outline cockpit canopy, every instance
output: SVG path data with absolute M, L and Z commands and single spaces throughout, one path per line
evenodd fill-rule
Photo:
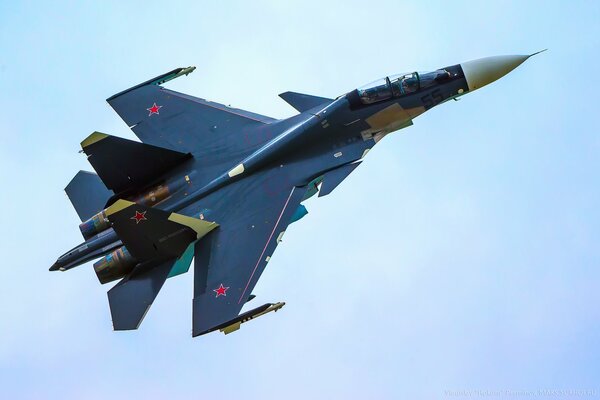
M 430 72 L 418 72 L 399 74 L 390 76 L 383 78 L 357 89 L 360 100 L 364 104 L 371 104 L 395 97 L 401 97 L 431 86 L 436 82 L 439 82 L 450 78 L 450 73 L 443 69 Z

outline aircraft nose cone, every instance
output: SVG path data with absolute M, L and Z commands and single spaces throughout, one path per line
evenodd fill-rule
M 505 55 L 503 56 L 496 56 L 483 58 L 466 62 L 461 64 L 470 92 L 471 91 L 478 89 L 504 76 L 528 59 L 532 55 Z

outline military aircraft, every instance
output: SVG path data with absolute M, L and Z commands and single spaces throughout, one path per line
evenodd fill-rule
M 133 141 L 97 132 L 92 133 L 80 145 L 97 174 L 79 171 L 65 189 L 82 222 L 79 226 L 85 241 L 62 255 L 50 269 L 64 271 L 97 258 L 94 269 L 101 284 L 122 279 L 107 292 L 114 330 L 137 329 L 167 278 L 187 272 L 194 261 L 193 337 L 217 330 L 227 333 L 237 330 L 246 321 L 281 308 L 285 303 L 268 303 L 239 315 L 242 307 L 253 298 L 252 291 L 289 225 L 308 214 L 301 202 L 318 193 L 320 197 L 331 193 L 361 162 L 371 148 L 389 133 L 412 125 L 414 118 L 435 106 L 480 88 L 500 78 L 534 55 L 512 55 L 483 58 L 426 72 L 411 72 L 386 77 L 333 99 L 292 92 L 279 95 L 300 113 L 289 118 L 280 120 L 166 89 L 161 84 L 192 72 L 196 67 L 179 68 L 111 96 L 107 101 L 142 142 Z

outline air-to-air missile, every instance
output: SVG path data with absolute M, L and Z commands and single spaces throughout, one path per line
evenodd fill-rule
M 82 221 L 80 229 L 85 241 L 61 256 L 50 269 L 64 271 L 95 259 L 94 270 L 102 284 L 121 279 L 108 293 L 115 330 L 136 329 L 167 278 L 187 271 L 194 258 L 193 336 L 217 330 L 229 333 L 248 320 L 281 308 L 285 303 L 269 303 L 239 315 L 245 303 L 254 297 L 251 293 L 287 227 L 307 214 L 303 201 L 317 193 L 321 196 L 329 194 L 359 165 L 369 150 L 388 133 L 411 126 L 413 119 L 435 106 L 481 88 L 507 74 L 534 54 L 487 57 L 426 72 L 403 73 L 386 77 L 333 99 L 292 92 L 281 93 L 281 97 L 299 112 L 290 118 L 279 120 L 165 89 L 160 85 L 194 71 L 195 67 L 180 68 L 142 83 L 108 98 L 108 102 L 140 139 L 142 143 L 94 132 L 80 144 L 97 174 L 80 171 L 65 189 Z

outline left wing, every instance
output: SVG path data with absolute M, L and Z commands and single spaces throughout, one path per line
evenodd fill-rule
M 242 189 L 227 195 L 227 220 L 220 222 L 220 228 L 212 232 L 196 243 L 195 260 L 193 314 L 193 337 L 215 330 L 221 325 L 235 318 L 250 296 L 253 289 L 275 250 L 307 190 L 306 186 L 296 187 L 281 176 L 281 172 L 277 169 L 273 172 L 264 174 Z
M 206 173 L 217 165 L 233 163 L 249 154 L 270 138 L 270 134 L 261 128 L 278 120 L 272 118 L 206 100 L 163 88 L 160 84 L 192 71 L 192 68 L 179 68 L 119 93 L 106 100 L 110 105 L 128 125 L 143 143 L 185 153 L 192 153 Z

